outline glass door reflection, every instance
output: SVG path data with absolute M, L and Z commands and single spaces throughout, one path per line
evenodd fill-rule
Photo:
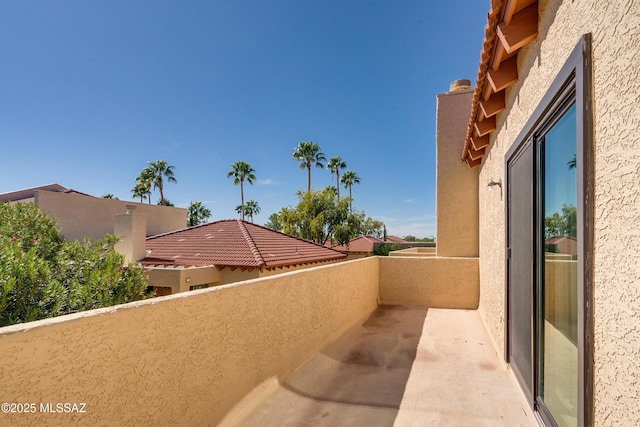
M 538 402 L 559 426 L 576 426 L 578 402 L 578 360 L 577 333 L 578 281 L 577 276 L 578 256 L 576 156 L 576 109 L 574 104 L 567 108 L 539 139 L 541 145 L 542 187 L 541 208 L 544 222 L 541 226 L 543 255 L 544 259 L 540 260 L 540 274 L 538 298 Z

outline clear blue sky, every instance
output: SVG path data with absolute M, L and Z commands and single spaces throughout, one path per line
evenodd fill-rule
M 0 193 L 53 183 L 97 196 L 110 193 L 129 201 L 136 176 L 151 161 L 163 159 L 174 165 L 178 184 L 166 184 L 165 196 L 177 206 L 185 207 L 199 199 L 213 212 L 213 220 L 237 217 L 234 207 L 240 203 L 240 190 L 226 176 L 232 163 L 242 159 L 253 166 L 258 181 L 245 189 L 246 198 L 257 200 L 262 211 L 254 220 L 261 224 L 282 207 L 296 204 L 295 191 L 306 187 L 306 173 L 290 158 L 299 141 L 317 141 L 327 158 L 339 155 L 362 180 L 354 189 L 354 208 L 386 223 L 390 235 L 435 236 L 435 94 L 448 91 L 450 82 L 463 77 L 475 81 L 489 2 L 473 0 L 463 2 L 332 0 L 135 1 L 137 0 L 3 1 L 0 11 L 0 142 L 2 149 Z M 312 169 L 312 186 L 319 189 L 332 184 L 329 170 Z

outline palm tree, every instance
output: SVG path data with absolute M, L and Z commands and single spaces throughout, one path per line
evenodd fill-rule
M 323 162 L 326 160 L 324 153 L 321 152 L 318 144 L 311 141 L 301 141 L 294 150 L 292 158 L 299 161 L 301 169 L 307 168 L 308 176 L 308 188 L 307 192 L 310 192 L 311 188 L 311 165 L 315 164 L 316 167 L 323 168 L 324 166 Z
M 350 212 L 352 212 L 352 184 L 360 184 L 360 179 L 355 172 L 348 170 L 343 175 L 341 179 L 341 183 L 343 184 L 345 189 L 348 188 L 349 190 L 350 202 Z
M 246 213 L 249 217 L 251 222 L 253 222 L 253 216 L 259 214 L 261 209 L 260 208 L 257 202 L 253 200 L 249 200 L 246 204 L 245 209 Z
M 163 160 L 159 160 L 157 161 L 149 163 L 149 168 L 151 172 L 152 176 L 152 180 L 154 188 L 158 189 L 160 193 L 160 198 L 159 205 L 165 205 L 165 200 L 163 191 L 164 177 L 169 182 L 178 183 L 174 176 L 173 165 L 167 165 L 167 162 Z
M 107 193 L 103 195 L 102 198 L 107 199 L 119 200 L 119 198 L 115 196 L 111 193 Z
M 231 165 L 231 171 L 227 174 L 227 178 L 234 177 L 234 185 L 240 184 L 241 190 L 241 202 L 242 200 L 241 209 L 242 218 L 244 221 L 245 212 L 244 193 L 243 188 L 243 184 L 245 180 L 251 184 L 253 184 L 253 182 L 256 178 L 254 174 L 255 170 L 247 163 L 243 161 L 239 161 Z
M 340 181 L 340 169 L 345 169 L 347 165 L 340 156 L 335 156 L 330 159 L 327 165 L 327 169 L 330 169 L 331 173 L 336 175 L 336 183 L 337 195 L 338 201 L 340 197 L 339 193 Z
M 148 167 L 141 171 L 139 175 L 136 179 L 136 186 L 132 191 L 135 197 L 141 197 L 141 203 L 143 198 L 139 192 L 143 193 L 146 199 L 147 197 L 150 205 L 151 203 L 151 188 L 153 181 L 153 171 Z M 142 188 L 136 193 L 135 188 L 139 185 Z
M 204 223 L 207 219 L 211 217 L 211 211 L 203 205 L 199 200 L 195 202 L 191 202 L 188 208 L 188 225 L 189 227 Z
M 133 197 L 136 198 L 140 197 L 140 202 L 141 204 L 145 198 L 149 197 L 150 199 L 150 192 L 148 186 L 141 182 L 137 182 L 137 184 L 132 188 L 131 192 Z

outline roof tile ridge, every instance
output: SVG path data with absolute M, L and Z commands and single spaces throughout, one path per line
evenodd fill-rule
M 266 266 L 266 262 L 262 256 L 246 226 L 244 221 L 240 219 L 237 219 L 238 224 L 241 231 L 244 237 L 247 242 L 254 257 L 257 262 L 259 267 Z
M 291 238 L 301 242 L 309 244 L 322 248 L 332 250 L 336 252 L 343 253 L 331 247 L 328 247 L 322 244 L 318 243 L 314 241 L 304 239 L 297 236 L 291 235 L 279 230 L 275 230 L 259 224 L 251 223 L 247 223 L 245 220 L 244 224 L 251 224 L 251 226 L 263 229 L 272 232 L 279 234 L 285 237 Z

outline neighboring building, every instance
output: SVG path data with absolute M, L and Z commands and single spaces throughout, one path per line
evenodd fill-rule
M 546 249 L 548 252 L 567 255 L 576 256 L 578 255 L 577 239 L 571 236 L 553 236 L 545 240 Z
M 157 293 L 162 294 L 181 292 L 197 288 L 224 284 L 282 273 L 321 264 L 334 262 L 345 259 L 346 255 L 333 249 L 238 219 L 239 220 L 222 220 L 151 237 L 146 240 L 146 256 L 139 262 L 149 270 L 149 283 L 156 288 Z
M 62 186 L 56 183 L 50 184 L 36 187 L 20 190 L 0 194 L 0 203 L 34 202 L 35 202 L 35 195 L 36 191 L 68 192 L 74 191 Z
M 102 238 L 107 234 L 114 234 L 114 219 L 115 215 L 131 211 L 146 215 L 146 232 L 150 235 L 159 234 L 178 229 L 184 228 L 187 223 L 187 213 L 186 209 L 96 197 L 63 187 L 57 183 L 23 190 L 0 194 L 0 202 L 32 202 L 36 204 L 52 218 L 56 219 L 62 235 L 66 240 L 80 240 L 85 237 L 93 240 Z
M 386 238 L 386 242 L 389 243 L 405 243 L 408 241 L 404 239 L 397 236 L 392 235 L 388 235 Z
M 372 254 L 375 248 L 385 244 L 403 243 L 407 243 L 407 241 L 397 236 L 388 236 L 386 241 L 382 239 L 371 236 L 360 236 L 353 239 L 346 245 L 341 245 L 331 246 L 333 249 L 338 250 L 347 254 L 349 260 L 352 259 L 362 258 Z
M 332 246 L 333 249 L 338 250 L 347 254 L 349 259 L 354 259 L 366 257 L 372 253 L 374 249 L 374 245 L 384 242 L 382 240 L 375 237 L 369 236 L 360 236 L 353 239 L 346 245 L 340 245 Z

